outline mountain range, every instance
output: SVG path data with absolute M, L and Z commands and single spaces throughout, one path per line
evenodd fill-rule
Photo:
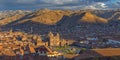
M 12 15 L 10 16 L 5 17 L 0 20 L 0 25 L 2 29 L 2 31 L 7 30 L 13 29 L 14 31 L 18 30 L 23 31 L 28 33 L 32 32 L 30 33 L 37 34 L 47 34 L 51 31 L 56 33 L 56 32 L 61 34 L 63 37 L 67 38 L 67 36 L 71 37 L 72 38 L 73 34 L 75 37 L 73 38 L 77 38 L 81 35 L 82 36 L 86 36 L 90 35 L 91 36 L 100 34 L 102 35 L 106 35 L 104 34 L 108 33 L 108 35 L 113 34 L 120 33 L 120 11 L 118 10 L 57 10 L 41 9 L 43 10 L 29 11 L 22 11 L 18 10 L 22 13 L 17 13 L 18 11 L 14 14 L 11 14 L 14 12 L 6 13 L 2 14 L 5 15 Z

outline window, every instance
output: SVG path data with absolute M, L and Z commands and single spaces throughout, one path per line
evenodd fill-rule
M 43 52 L 46 53 L 46 51 Z

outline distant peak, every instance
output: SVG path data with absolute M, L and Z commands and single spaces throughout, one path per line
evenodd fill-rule
M 94 15 L 90 12 L 84 12 L 85 15 Z
M 39 9 L 42 10 L 51 10 L 47 8 L 41 8 L 43 9 Z
M 50 12 L 51 10 L 47 8 L 44 8 L 36 11 L 37 13 L 40 12 L 45 13 L 46 12 Z
M 85 12 L 82 14 L 84 14 L 81 20 L 81 22 L 82 22 L 95 23 L 106 23 L 108 21 L 106 19 L 99 17 L 94 14 L 93 14 L 90 12 Z

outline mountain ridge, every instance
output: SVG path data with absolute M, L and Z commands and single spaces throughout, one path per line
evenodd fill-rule
M 68 37 L 64 37 L 67 36 L 63 34 L 67 34 L 71 36 L 69 37 L 72 37 L 72 32 L 73 34 L 75 33 L 79 35 L 84 35 L 90 33 L 88 34 L 96 33 L 103 34 L 106 32 L 103 30 L 107 30 L 107 33 L 111 34 L 112 30 L 118 30 L 114 32 L 119 32 L 119 26 L 120 28 L 119 21 L 115 22 L 111 21 L 112 20 L 108 21 L 107 19 L 100 16 L 90 11 L 79 11 L 63 10 L 39 10 L 35 11 L 31 13 L 23 15 L 19 15 L 23 17 L 21 17 L 17 16 L 19 17 L 16 19 L 12 17 L 8 17 L 10 18 L 8 19 L 6 17 L 6 20 L 1 20 L 1 22 L 6 21 L 7 21 L 6 24 L 1 25 L 3 30 L 8 30 L 12 29 L 16 31 L 17 30 L 23 31 L 26 32 L 31 32 L 31 28 L 33 29 L 33 33 L 36 34 L 46 34 L 50 32 L 50 31 L 55 32 L 57 32 L 64 36 L 63 37 L 67 38 Z M 8 22 L 9 20 L 10 19 L 14 19 L 12 20 L 14 21 Z M 101 11 L 105 13 L 107 12 Z M 78 33 L 75 32 L 79 31 L 78 32 Z M 99 11 L 98 13 L 100 13 Z
M 2 20 L 6 20 L 7 19 L 7 21 L 11 20 L 15 21 L 13 20 L 19 20 L 15 18 L 18 17 L 16 18 L 21 18 L 26 16 L 27 18 L 25 18 L 36 22 L 37 22 L 50 25 L 54 25 L 60 21 L 60 19 L 61 21 L 64 16 L 68 16 L 67 20 L 68 19 L 70 19 L 68 18 L 73 16 L 74 18 L 74 16 L 84 14 L 84 16 L 80 17 L 78 22 L 77 20 L 78 24 L 80 22 L 95 23 L 108 23 L 107 19 L 108 20 L 111 20 L 112 19 L 112 17 L 114 17 L 113 15 L 111 18 L 111 19 L 103 18 L 98 15 L 88 11 L 86 12 L 81 11 L 77 12 L 69 10 L 56 10 L 42 9 L 43 10 L 38 10 L 28 14 L 27 15 L 27 16 L 26 15 L 26 14 L 20 14 L 9 17 L 5 17 L 7 18 L 0 20 L 2 21 L 0 22 L 5 22 L 3 21 Z M 119 13 L 117 12 L 113 14 L 114 15 L 114 14 L 117 15 L 116 13 Z M 4 25 L 8 23 L 3 24 L 5 23 L 1 23 Z

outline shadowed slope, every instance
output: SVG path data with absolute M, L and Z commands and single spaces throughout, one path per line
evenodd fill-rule
M 15 21 L 25 16 L 25 14 L 20 14 L 22 15 L 15 15 L 11 17 L 8 17 L 4 19 L 0 20 L 0 25 L 5 25 L 13 22 L 14 21 Z

